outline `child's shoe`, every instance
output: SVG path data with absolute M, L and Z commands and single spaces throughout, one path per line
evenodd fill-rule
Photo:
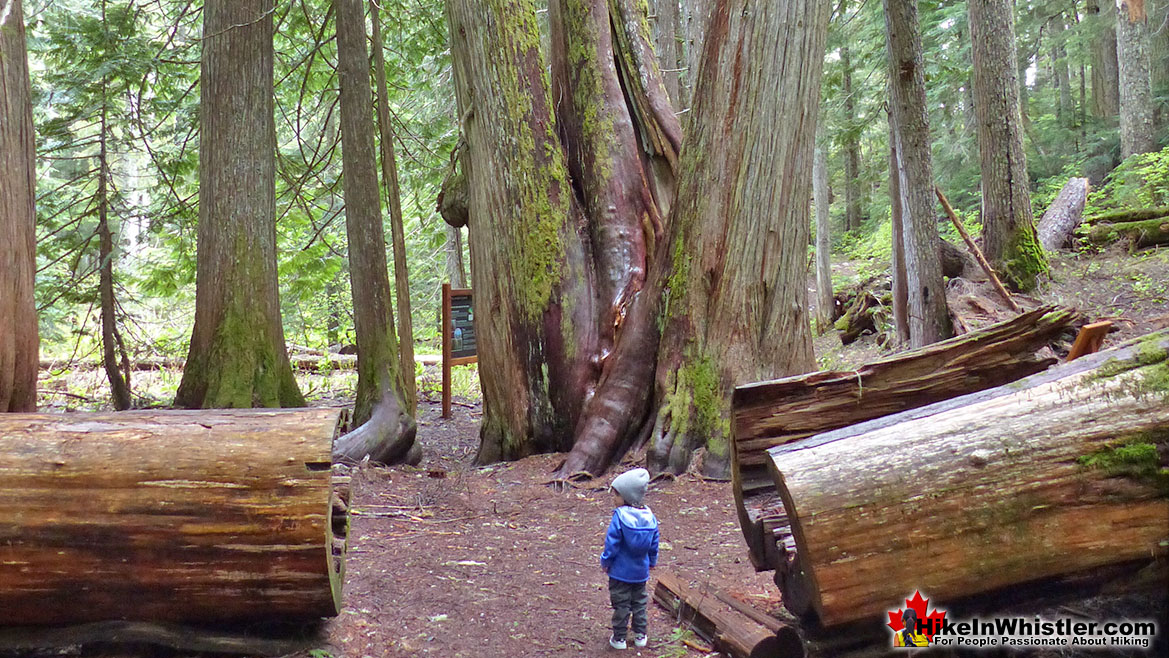
M 609 644 L 613 649 L 622 650 L 626 649 L 627 645 L 626 640 L 623 639 L 619 640 L 612 636 L 611 636 L 609 640 Z
M 648 642 L 648 638 L 646 634 L 639 634 L 634 636 L 634 646 L 639 648 L 646 647 Z

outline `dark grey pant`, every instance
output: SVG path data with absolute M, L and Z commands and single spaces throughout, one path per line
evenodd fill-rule
M 609 583 L 610 600 L 613 608 L 612 625 L 614 640 L 625 640 L 629 621 L 632 614 L 632 630 L 634 635 L 646 634 L 647 628 L 647 612 L 648 596 L 646 582 L 636 583 L 628 583 L 610 578 Z

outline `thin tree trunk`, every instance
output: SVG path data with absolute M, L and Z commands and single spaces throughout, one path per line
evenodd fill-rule
M 813 194 L 813 204 L 815 212 L 816 245 L 817 328 L 820 333 L 826 331 L 831 327 L 835 306 L 834 293 L 831 275 L 830 253 L 831 247 L 831 233 L 829 217 L 829 184 L 825 148 L 822 143 L 815 149 L 812 180 Z M 820 134 L 824 132 L 821 125 Z
M 114 407 L 118 411 L 129 409 L 132 404 L 129 369 L 123 373 L 118 364 L 117 347 L 121 341 L 117 327 L 116 307 L 113 280 L 113 266 L 114 254 L 112 233 L 109 222 L 109 182 L 111 173 L 109 168 L 107 143 L 109 138 L 108 111 L 104 90 L 108 87 L 108 80 L 103 80 L 102 105 L 100 110 L 99 131 L 98 186 L 96 203 L 98 215 L 99 259 L 99 291 L 101 315 L 101 334 L 103 350 L 103 366 L 110 384 Z M 104 25 L 106 4 L 103 0 L 102 7 L 102 19 Z
M 1071 92 L 1071 78 L 1066 49 L 1066 29 L 1063 14 L 1057 16 L 1052 20 L 1053 32 L 1052 60 L 1056 81 L 1059 91 L 1059 100 L 1057 116 L 1059 123 L 1065 127 L 1071 127 L 1074 123 L 1074 110 Z M 1012 71 L 1017 67 L 1011 65 Z
M 413 415 L 417 405 L 417 391 L 414 364 L 414 345 L 410 291 L 400 189 L 394 144 L 395 135 L 390 117 L 381 27 L 377 0 L 369 0 L 372 29 L 373 62 L 377 89 L 377 113 L 383 182 L 390 212 L 398 322 L 401 388 L 408 412 Z
M 467 288 L 466 268 L 464 264 L 462 233 L 461 229 L 447 225 L 446 230 L 447 237 L 446 244 L 446 265 L 448 280 L 454 288 Z
M 1039 278 L 1048 270 L 1044 252 L 1036 236 L 1031 206 L 1025 154 L 1023 146 L 1023 129 L 1019 102 L 1012 0 L 968 0 L 973 59 L 975 107 L 978 118 L 982 197 L 983 247 L 986 257 L 1006 283 L 1016 290 L 1030 290 L 1038 284 Z
M 416 428 L 402 385 L 401 369 L 407 365 L 400 361 L 393 317 L 373 134 L 374 124 L 369 79 L 369 59 L 366 47 L 365 16 L 362 0 L 334 0 L 336 22 L 346 227 L 358 357 L 358 379 L 353 423 L 363 426 L 339 440 L 334 452 L 345 460 L 358 461 L 368 454 L 373 461 L 385 463 L 420 458 L 420 451 L 411 456 Z
M 901 186 L 901 178 L 898 171 L 900 160 L 897 150 L 896 128 L 891 110 L 887 115 L 889 126 L 889 197 L 891 209 L 892 235 L 891 262 L 892 276 L 892 292 L 894 325 L 900 345 L 910 344 L 910 330 L 908 310 L 908 284 L 905 255 L 905 239 L 903 211 L 906 202 Z
M 1150 70 L 1149 29 L 1150 29 L 1145 0 L 1122 0 L 1117 19 L 1117 33 L 1120 91 L 1120 126 L 1122 159 L 1134 154 L 1149 152 L 1155 150 Z
M 849 231 L 857 229 L 861 227 L 860 171 L 860 157 L 856 108 L 852 79 L 852 61 L 849 47 L 845 44 L 840 50 L 842 73 L 842 90 L 844 97 L 845 130 L 844 139 L 845 161 L 846 226 Z
M 275 135 L 273 95 L 273 0 L 209 0 L 204 7 L 200 118 L 200 187 L 195 321 L 187 364 L 174 404 L 191 408 L 305 406 L 288 361 L 280 313 L 276 261 L 275 218 Z
M 912 347 L 920 347 L 949 337 L 952 332 L 945 294 L 938 247 L 938 236 L 934 198 L 931 147 L 925 92 L 921 34 L 918 22 L 916 1 L 885 0 L 886 36 L 890 66 L 891 111 L 893 116 L 899 185 L 904 202 L 902 210 L 907 288 L 907 306 Z
M 1114 0 L 1087 0 L 1087 14 L 1094 18 L 1093 31 L 1094 35 L 1091 48 L 1091 67 L 1092 107 L 1093 115 L 1100 118 L 1117 116 L 1120 106 L 1117 49 L 1116 6 Z
M 558 131 L 547 73 L 539 47 L 535 0 L 447 0 L 455 83 L 466 151 L 460 166 L 469 183 L 469 226 L 475 318 L 484 407 L 478 462 L 520 458 L 537 452 L 569 449 L 579 412 L 596 379 L 597 332 L 592 269 L 584 217 L 575 201 Z
M 1155 101 L 1154 116 L 1155 128 L 1159 131 L 1169 125 L 1169 0 L 1157 0 L 1151 18 L 1150 56 L 1151 82 L 1154 98 L 1160 101 Z
M 31 95 L 22 5 L 20 0 L 12 0 L 5 4 L 7 15 L 0 26 L 0 172 L 4 172 L 0 192 L 0 284 L 0 412 L 34 411 L 37 403 L 36 389 L 39 355 L 39 337 L 34 297 L 35 257 L 35 158 Z
M 679 198 L 662 261 L 665 289 L 661 314 L 664 326 L 657 369 L 658 412 L 647 459 L 651 467 L 679 472 L 689 466 L 692 450 L 706 448 L 702 470 L 709 475 L 727 476 L 731 446 L 730 391 L 738 384 L 809 371 L 815 367 L 805 307 L 805 246 L 808 242 L 810 178 L 829 6 L 815 0 L 795 0 L 779 5 L 761 0 L 744 5 L 718 0 L 706 37 L 705 59 L 679 187 Z M 743 166 L 749 162 L 776 162 L 780 169 Z

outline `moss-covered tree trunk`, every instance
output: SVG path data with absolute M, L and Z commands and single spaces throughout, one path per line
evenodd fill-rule
M 0 412 L 35 411 L 39 350 L 39 337 L 34 298 L 35 253 L 35 156 L 31 96 L 23 14 L 20 0 L 5 4 L 8 13 L 0 24 L 0 173 L 0 310 Z
M 355 462 L 369 455 L 371 460 L 386 463 L 421 457 L 419 450 L 409 454 L 414 445 L 416 426 L 403 387 L 398 342 L 395 330 L 388 272 L 373 133 L 374 128 L 363 0 L 334 0 L 336 20 L 344 194 L 349 263 L 357 345 L 358 379 L 353 421 L 361 427 L 339 440 L 335 451 L 340 458 Z
M 810 181 L 829 5 L 812 0 L 782 3 L 718 1 L 709 24 L 696 95 L 697 101 L 681 169 L 678 198 L 663 257 L 664 290 L 660 314 L 663 330 L 656 374 L 657 411 L 648 460 L 652 467 L 678 472 L 686 468 L 695 449 L 705 448 L 704 472 L 724 477 L 730 470 L 730 391 L 738 384 L 804 372 L 815 368 L 805 304 Z
M 369 0 L 374 74 L 377 90 L 377 115 L 383 184 L 390 213 L 391 232 L 394 257 L 395 291 L 398 302 L 399 360 L 401 366 L 398 370 L 402 384 L 401 388 L 408 411 L 412 416 L 416 413 L 417 391 L 415 372 L 414 345 L 409 279 L 400 188 L 394 143 L 395 135 L 390 115 L 380 16 L 377 0 Z
M 952 333 L 939 257 L 930 134 L 926 102 L 922 42 L 916 1 L 884 0 L 886 39 L 889 62 L 891 130 L 897 161 L 894 170 L 899 179 L 906 288 L 906 303 L 911 346 L 920 347 L 949 337 Z
M 195 319 L 189 353 L 175 402 L 177 406 L 196 408 L 303 406 L 305 401 L 299 391 L 288 360 L 279 307 L 275 231 L 275 138 L 273 88 L 273 0 L 210 0 L 204 5 L 201 79 L 199 216 Z
M 1044 251 L 1037 238 L 1031 206 L 1019 100 L 1013 11 L 1014 3 L 1010 0 L 968 0 L 973 58 L 973 89 L 978 126 L 981 172 L 983 247 L 986 257 L 1006 284 L 1017 290 L 1031 290 L 1048 270 Z
M 1146 0 L 1122 0 L 1116 22 L 1118 51 L 1120 100 L 1121 157 L 1126 159 L 1133 154 L 1150 152 L 1155 149 L 1149 49 L 1150 29 L 1148 10 Z
M 484 402 L 479 462 L 514 459 L 538 452 L 570 449 L 579 412 L 595 381 L 598 365 L 593 266 L 588 240 L 588 226 L 574 196 L 558 132 L 549 80 L 541 53 L 535 0 L 446 0 L 461 126 L 466 147 L 460 166 L 468 181 L 469 234 L 479 365 Z

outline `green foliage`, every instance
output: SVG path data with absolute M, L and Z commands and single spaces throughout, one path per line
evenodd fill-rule
M 1108 175 L 1103 186 L 1091 193 L 1084 214 L 1093 215 L 1113 210 L 1148 208 L 1169 206 L 1169 146 L 1160 151 L 1133 155 L 1122 163 Z

